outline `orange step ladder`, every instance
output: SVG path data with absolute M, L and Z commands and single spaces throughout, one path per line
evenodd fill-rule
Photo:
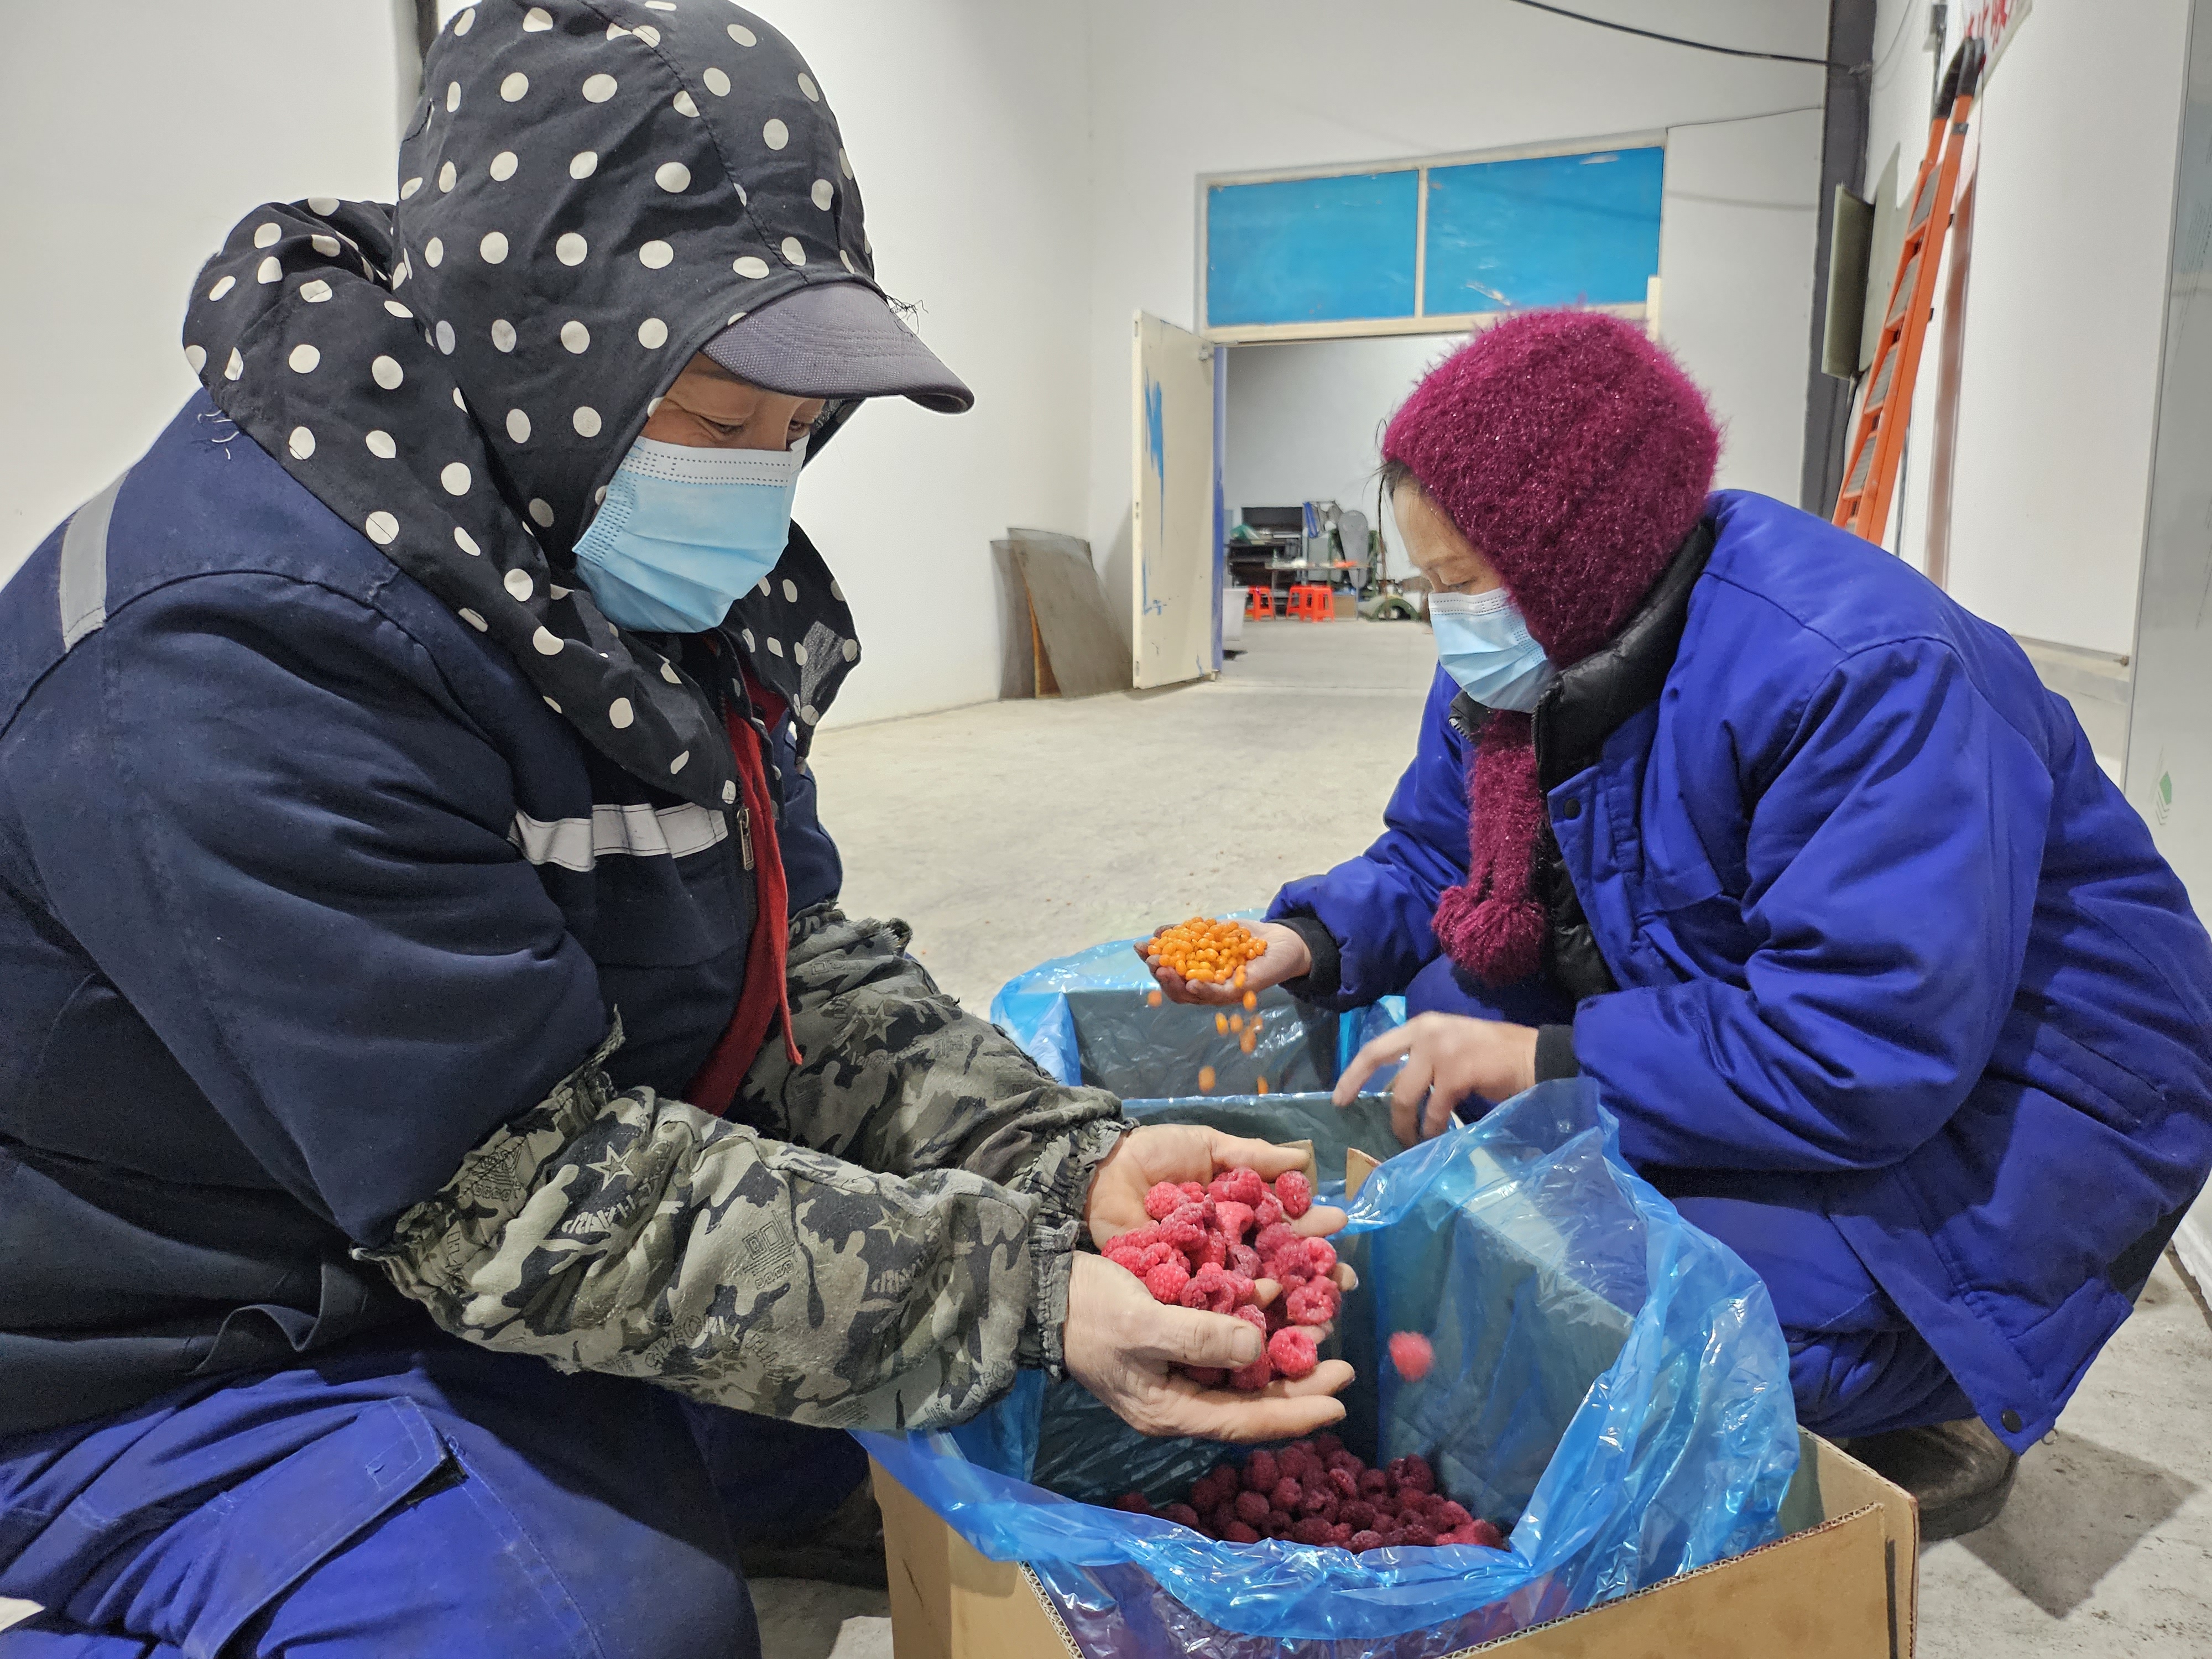
M 1946 73 L 1917 181 L 1913 204 L 1874 359 L 1853 422 L 1845 476 L 1832 521 L 1877 544 L 1882 544 L 1901 463 L 1922 347 L 1932 311 L 1943 246 L 1952 221 L 1956 181 L 1984 58 L 1984 43 L 1977 37 L 1965 40 Z

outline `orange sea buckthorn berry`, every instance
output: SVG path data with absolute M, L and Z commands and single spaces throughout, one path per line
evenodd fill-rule
M 1230 1029 L 1228 1021 L 1225 1016 L 1218 1012 L 1215 1017 L 1215 1022 L 1218 1034 L 1226 1034 Z
M 1262 1076 L 1257 1080 L 1256 1093 L 1265 1097 L 1269 1091 L 1269 1085 L 1267 1080 Z
M 1199 1090 L 1203 1093 L 1210 1093 L 1215 1086 L 1216 1076 L 1214 1069 L 1211 1066 L 1200 1067 L 1198 1080 Z
M 1243 1000 L 1243 1006 L 1249 1012 L 1255 1010 L 1258 1005 L 1257 993 L 1247 990 Z
M 1147 996 L 1147 1004 L 1153 1007 L 1162 1006 L 1164 1000 L 1164 993 L 1158 988 L 1155 988 Z

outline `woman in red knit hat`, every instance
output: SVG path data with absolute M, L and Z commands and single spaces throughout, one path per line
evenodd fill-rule
M 1917 1491 L 1929 1537 L 1970 1530 L 2001 1509 L 2020 1453 L 2043 1435 L 2126 1314 L 2212 1161 L 2212 945 L 2142 822 L 2100 768 L 2069 704 L 2045 690 L 2017 646 L 1884 550 L 1771 498 L 1710 489 L 1720 440 L 1703 398 L 1664 350 L 1613 318 L 1555 311 L 1502 321 L 1431 371 L 1388 428 L 1384 477 L 1404 542 L 1428 580 L 1440 665 L 1417 751 L 1368 853 L 1279 893 L 1248 980 L 1336 1008 L 1404 994 L 1412 1018 L 1361 1052 L 1339 1084 L 1340 1103 L 1387 1064 L 1398 1132 L 1409 1143 L 1547 1079 L 1589 1077 L 1619 1121 L 1622 1152 L 1692 1220 L 1733 1246 L 1765 1279 L 1790 1342 L 1799 1416 Z M 1169 978 L 1179 1000 L 1219 1000 Z

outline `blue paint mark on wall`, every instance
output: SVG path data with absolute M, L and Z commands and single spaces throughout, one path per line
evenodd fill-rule
M 1155 477 L 1164 483 L 1164 459 L 1163 390 L 1159 383 L 1147 376 L 1145 388 L 1145 400 L 1148 450 L 1148 457 Z
M 1207 192 L 1207 321 L 1211 327 L 1410 316 L 1413 305 L 1419 175 L 1410 170 L 1212 186 Z
M 1637 304 L 1645 301 L 1647 279 L 1657 272 L 1664 149 L 1655 147 L 1437 167 L 1430 170 L 1424 310 L 1433 316 L 1566 304 Z

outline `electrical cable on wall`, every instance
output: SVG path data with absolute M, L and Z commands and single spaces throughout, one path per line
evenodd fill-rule
M 1861 74 L 1868 73 L 1871 64 L 1735 47 L 1664 33 L 1567 9 L 1542 0 L 1514 0 L 1515 3 L 1575 21 L 1657 41 L 1716 53 L 1748 58 L 1803 64 Z

